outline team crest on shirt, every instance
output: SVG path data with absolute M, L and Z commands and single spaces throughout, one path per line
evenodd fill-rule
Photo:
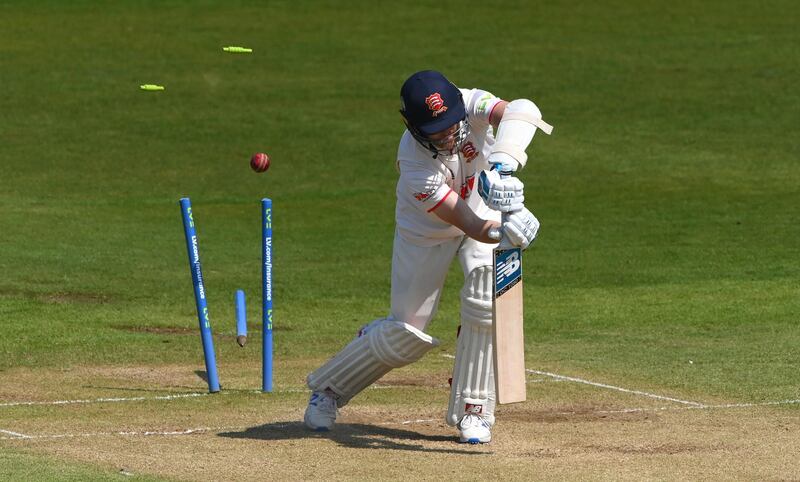
M 427 201 L 430 197 L 435 192 L 435 188 L 432 188 L 428 190 L 429 191 L 413 193 L 413 197 L 418 200 L 418 201 L 423 202 Z
M 469 195 L 474 187 L 475 177 L 473 175 L 466 178 L 460 189 L 460 194 L 459 192 L 461 198 L 466 200 Z
M 471 141 L 466 143 L 465 143 L 461 150 L 461 152 L 465 159 L 467 163 L 471 162 L 474 158 L 478 156 L 478 152 Z
M 432 112 L 432 116 L 435 117 L 447 111 L 448 107 L 444 105 L 444 102 L 442 98 L 440 93 L 436 92 L 426 97 L 425 101 L 428 107 Z

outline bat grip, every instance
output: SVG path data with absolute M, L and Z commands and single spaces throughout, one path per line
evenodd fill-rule
M 500 179 L 507 179 L 513 175 L 515 171 L 500 171 Z M 505 223 L 508 218 L 508 213 L 504 212 L 501 216 L 502 222 L 504 222 Z
M 505 179 L 513 176 L 513 171 L 508 171 L 499 171 L 501 179 Z M 507 211 L 501 214 L 501 226 L 507 221 L 508 215 Z M 507 241 L 501 231 L 501 238 L 498 240 L 502 243 L 504 240 Z

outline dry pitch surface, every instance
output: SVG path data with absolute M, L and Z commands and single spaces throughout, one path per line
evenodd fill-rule
M 221 366 L 222 374 L 239 374 L 238 378 L 227 377 L 221 394 L 209 395 L 202 391 L 202 382 L 189 366 L 76 368 L 62 371 L 11 370 L 0 390 L 0 447 L 54 456 L 63 460 L 88 462 L 123 474 L 149 475 L 182 480 L 328 479 L 484 479 L 610 479 L 701 479 L 797 480 L 800 475 L 800 413 L 797 399 L 756 404 L 719 400 L 683 400 L 678 396 L 582 378 L 530 372 L 527 403 L 500 407 L 492 444 L 472 446 L 455 443 L 453 430 L 443 422 L 448 360 L 440 357 L 390 374 L 343 409 L 335 433 L 310 434 L 301 424 L 307 393 L 302 384 L 303 375 L 318 361 L 277 363 L 276 393 L 264 395 L 246 387 L 257 386 L 258 373 L 241 366 Z

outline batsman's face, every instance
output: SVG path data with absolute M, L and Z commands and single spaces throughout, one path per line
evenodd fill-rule
M 446 129 L 428 136 L 428 138 L 437 150 L 453 152 L 459 139 L 460 122 Z

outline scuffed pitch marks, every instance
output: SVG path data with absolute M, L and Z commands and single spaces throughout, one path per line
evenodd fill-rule
M 346 406 L 340 413 L 338 423 L 361 425 L 390 426 L 413 426 L 422 430 L 429 430 L 435 432 L 441 430 L 448 430 L 449 428 L 444 421 L 444 410 L 440 413 L 432 413 L 428 411 L 399 412 L 385 409 L 377 409 L 374 407 L 362 406 L 351 410 Z
M 24 290 L 12 287 L 0 287 L 0 297 L 14 298 L 33 299 L 37 299 L 42 294 L 29 290 Z
M 9 370 L 0 384 L 0 402 L 39 402 L 103 398 L 130 397 L 206 392 L 208 387 L 195 375 L 196 365 L 186 365 L 128 366 L 110 365 L 87 366 L 74 365 L 49 370 L 20 368 Z
M 47 293 L 38 292 L 31 290 L 27 290 L 10 287 L 0 287 L 0 297 L 17 298 L 32 300 L 47 304 L 104 304 L 112 302 L 114 299 L 111 295 L 103 293 L 58 291 Z
M 91 387 L 101 389 L 111 390 L 116 387 L 128 391 L 146 391 L 161 392 L 165 390 L 185 389 L 190 390 L 203 389 L 203 385 L 197 385 L 198 379 L 194 369 L 181 365 L 166 365 L 153 367 L 143 366 L 103 366 L 81 367 L 72 368 L 65 374 L 82 380 L 82 385 L 89 387 L 85 380 L 92 380 Z
M 134 333 L 142 333 L 160 335 L 185 335 L 194 336 L 199 333 L 197 325 L 188 326 L 157 326 L 135 325 L 125 324 L 127 325 L 117 325 L 113 326 L 114 329 Z M 214 332 L 213 335 L 216 339 L 229 340 L 235 340 L 238 334 L 231 332 Z M 248 329 L 248 339 L 257 340 L 260 344 L 261 334 L 261 330 L 257 329 Z M 283 332 L 295 331 L 293 327 L 275 327 L 272 331 Z
M 616 407 L 588 404 L 584 405 L 558 406 L 548 409 L 516 408 L 497 412 L 497 417 L 505 421 L 551 423 L 576 422 L 623 422 L 653 420 L 658 418 L 657 414 L 650 412 L 617 412 L 613 413 Z
M 561 457 L 562 455 L 560 451 L 555 449 L 541 448 L 523 452 L 516 454 L 516 457 L 524 459 L 528 458 L 539 459 L 551 459 Z
M 390 374 L 380 379 L 375 385 L 378 386 L 392 386 L 438 388 L 449 388 L 448 380 L 450 375 L 445 373 L 437 374 L 433 374 L 416 376 L 397 374 Z
M 171 326 L 152 326 L 130 325 L 118 325 L 113 327 L 118 330 L 136 333 L 162 334 L 173 335 L 195 335 L 199 332 L 197 327 Z
M 261 320 L 259 319 L 252 323 L 248 320 L 248 325 L 254 325 L 252 326 L 248 326 L 248 337 L 255 337 L 257 334 L 259 337 L 259 341 L 263 330 L 260 328 L 261 324 Z M 274 325 L 272 331 L 275 332 L 291 332 L 296 331 L 296 328 L 292 326 L 282 325 Z M 236 333 L 232 331 L 228 332 L 215 332 L 215 336 L 236 338 Z
M 604 453 L 614 453 L 624 455 L 641 455 L 645 456 L 656 455 L 667 455 L 707 453 L 725 450 L 725 447 L 719 444 L 711 445 L 702 445 L 686 443 L 673 443 L 667 442 L 648 445 L 600 445 L 594 444 L 581 446 L 581 448 L 589 452 Z
M 105 304 L 111 302 L 112 300 L 111 296 L 101 293 L 71 292 L 56 292 L 39 296 L 39 300 L 45 303 L 54 304 Z

